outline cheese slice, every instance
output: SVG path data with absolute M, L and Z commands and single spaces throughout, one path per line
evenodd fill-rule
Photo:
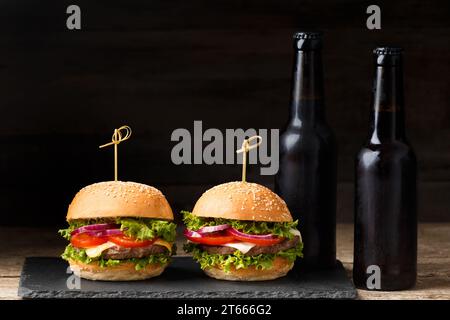
M 299 236 L 300 240 L 301 243 L 302 241 L 302 237 L 300 231 L 296 229 L 290 229 L 289 232 L 296 236 Z
M 158 239 L 152 243 L 155 245 L 158 245 L 166 247 L 171 253 L 172 251 L 172 244 L 170 244 L 170 243 L 160 239 Z
M 107 242 L 105 243 L 95 247 L 89 248 L 85 250 L 87 256 L 91 258 L 99 257 L 102 253 L 104 251 L 112 247 L 116 246 L 117 245 L 111 242 Z
M 236 249 L 245 254 L 253 248 L 253 247 L 257 245 L 252 243 L 246 242 L 237 242 L 233 243 L 227 243 L 222 245 L 222 246 L 231 247 Z

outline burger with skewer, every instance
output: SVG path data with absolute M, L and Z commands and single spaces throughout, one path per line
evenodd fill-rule
M 193 257 L 208 276 L 221 280 L 252 281 L 272 280 L 286 275 L 292 268 L 295 260 L 302 256 L 303 245 L 301 235 L 297 228 L 297 221 L 293 221 L 292 217 L 286 204 L 279 196 L 267 188 L 259 184 L 242 181 L 221 184 L 206 191 L 196 203 L 192 212 L 183 211 L 185 227 L 184 234 L 188 241 L 184 248 L 188 252 L 192 253 Z
M 160 275 L 169 263 L 174 250 L 174 243 L 176 235 L 176 225 L 173 221 L 173 213 L 164 195 L 156 188 L 143 184 L 132 182 L 110 181 L 89 185 L 78 192 L 69 207 L 67 214 L 68 228 L 60 230 L 59 233 L 70 242 L 63 253 L 62 258 L 68 261 L 75 274 L 85 279 L 113 281 L 142 280 Z

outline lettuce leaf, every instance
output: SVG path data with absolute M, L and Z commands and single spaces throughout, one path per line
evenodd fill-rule
M 73 247 L 73 246 L 69 244 L 65 249 L 65 250 L 61 256 L 64 260 L 73 260 L 81 262 L 86 264 L 90 263 L 94 261 L 95 260 L 87 256 L 86 251 L 83 249 L 77 249 Z
M 183 215 L 183 221 L 188 229 L 195 231 L 204 226 L 211 226 L 223 224 L 228 224 L 240 231 L 249 234 L 273 234 L 280 237 L 291 239 L 295 236 L 290 231 L 290 229 L 296 229 L 298 222 L 298 220 L 291 222 L 267 222 L 249 221 L 215 218 L 210 218 L 198 217 L 187 211 L 180 211 Z
M 229 272 L 232 267 L 239 269 L 247 268 L 253 266 L 257 269 L 271 269 L 274 260 L 277 256 L 282 257 L 293 263 L 298 257 L 303 257 L 302 251 L 303 247 L 303 243 L 301 241 L 296 247 L 283 251 L 281 251 L 275 254 L 261 254 L 254 256 L 248 256 L 237 250 L 232 254 L 223 255 L 219 254 L 210 254 L 206 251 L 202 250 L 200 246 L 193 243 L 187 243 L 184 247 L 184 251 L 192 253 L 193 257 L 200 265 L 201 269 L 216 266 L 221 267 L 224 271 Z
M 74 220 L 69 222 L 69 227 L 58 231 L 65 239 L 70 240 L 71 234 L 74 230 L 82 226 L 99 223 L 114 222 L 120 225 L 120 229 L 124 232 L 125 235 L 142 240 L 152 239 L 156 237 L 160 238 L 168 242 L 174 242 L 176 237 L 176 224 L 170 221 L 145 218 L 119 218 L 112 219 L 100 219 Z
M 84 249 L 77 249 L 73 247 L 69 244 L 66 248 L 64 252 L 61 257 L 65 260 L 70 260 L 79 261 L 86 264 L 93 263 L 97 263 L 101 267 L 110 267 L 118 265 L 122 263 L 131 263 L 135 264 L 135 269 L 140 270 L 144 269 L 147 265 L 152 264 L 164 264 L 169 263 L 171 259 L 170 255 L 166 254 L 156 254 L 141 258 L 122 259 L 122 260 L 115 259 L 91 258 L 87 256 Z
M 156 237 L 160 238 L 168 242 L 174 242 L 176 237 L 176 224 L 172 222 L 168 221 L 151 219 L 137 218 L 118 218 L 117 223 L 121 225 L 120 229 L 128 236 L 141 240 L 152 239 Z

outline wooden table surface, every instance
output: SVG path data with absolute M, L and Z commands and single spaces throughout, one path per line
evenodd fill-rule
M 358 290 L 359 299 L 450 299 L 450 223 L 445 224 L 420 224 L 419 229 L 418 272 L 417 286 L 412 290 L 392 292 L 379 292 Z M 21 269 L 25 256 L 58 256 L 66 244 L 65 240 L 60 238 L 54 230 L 46 230 L 31 228 L 16 228 L 0 227 L 0 299 L 19 299 L 17 291 Z M 349 224 L 339 224 L 337 230 L 337 256 L 343 263 L 350 278 L 351 276 L 353 247 L 353 226 Z

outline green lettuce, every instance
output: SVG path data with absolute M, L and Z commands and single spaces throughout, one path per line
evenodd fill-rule
M 87 225 L 99 223 L 114 223 L 118 224 L 125 235 L 142 240 L 149 240 L 157 237 L 168 242 L 174 242 L 176 237 L 176 224 L 170 221 L 166 221 L 162 220 L 145 218 L 116 218 L 114 219 L 99 219 L 77 220 L 70 221 L 68 228 L 59 230 L 59 232 L 65 239 L 70 240 L 71 232 L 80 227 Z
M 64 260 L 73 260 L 88 264 L 94 261 L 95 260 L 87 256 L 86 251 L 83 249 L 77 249 L 73 247 L 73 246 L 69 244 L 65 249 L 65 250 L 61 256 Z
M 223 224 L 228 224 L 238 230 L 247 234 L 271 234 L 285 238 L 291 239 L 295 236 L 289 231 L 297 228 L 298 220 L 291 222 L 268 222 L 248 221 L 217 218 L 210 218 L 198 217 L 187 211 L 180 211 L 183 215 L 183 221 L 188 229 L 195 231 L 204 226 L 211 226 Z
M 251 256 L 246 255 L 237 250 L 232 254 L 220 255 L 222 254 L 210 254 L 202 249 L 199 245 L 192 243 L 187 243 L 184 247 L 184 251 L 192 253 L 193 258 L 200 264 L 201 270 L 210 267 L 219 267 L 228 273 L 232 267 L 239 269 L 247 268 L 253 266 L 257 269 L 270 269 L 276 257 L 282 257 L 286 259 L 290 262 L 294 262 L 299 257 L 303 257 L 302 251 L 303 247 L 303 243 L 301 241 L 297 246 L 274 254 L 262 254 Z
M 120 229 L 128 236 L 142 240 L 152 239 L 156 237 L 160 238 L 168 242 L 174 242 L 176 237 L 176 224 L 172 222 L 168 221 L 151 219 L 137 218 L 119 218 L 116 223 L 121 224 Z
M 92 258 L 88 257 L 85 250 L 72 247 L 71 245 L 68 245 L 65 250 L 61 257 L 66 260 L 72 260 L 81 262 L 87 264 L 91 263 L 95 263 L 102 267 L 109 267 L 116 266 L 122 263 L 131 263 L 135 264 L 135 269 L 140 270 L 144 269 L 147 265 L 152 264 L 166 264 L 170 262 L 171 256 L 168 254 L 156 254 L 141 258 L 120 259 L 103 259 L 102 257 L 96 258 Z

